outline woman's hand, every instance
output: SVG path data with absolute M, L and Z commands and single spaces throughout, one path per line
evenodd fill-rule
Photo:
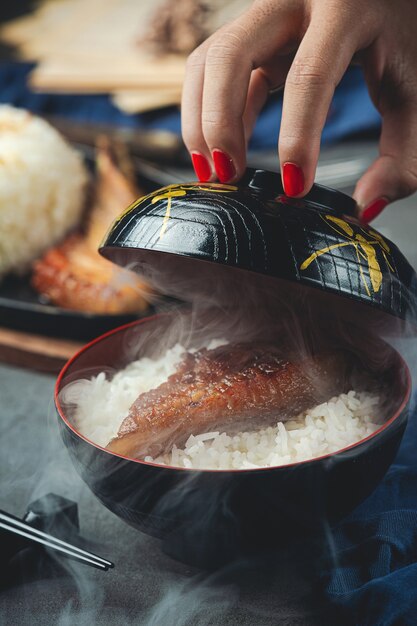
M 257 116 L 264 104 L 270 91 L 285 83 L 282 119 L 279 140 L 279 156 L 286 195 L 300 197 L 307 193 L 313 184 L 320 146 L 321 135 L 334 91 L 353 58 L 362 65 L 372 100 L 383 118 L 379 157 L 359 180 L 354 194 L 364 221 L 370 221 L 391 201 L 408 195 L 417 190 L 417 0 L 269 0 L 255 0 L 251 8 L 236 20 L 220 29 L 191 54 L 188 60 L 182 100 L 182 129 L 185 142 L 200 180 L 207 181 L 216 173 L 221 183 L 237 180 L 243 174 L 246 163 L 246 146 Z

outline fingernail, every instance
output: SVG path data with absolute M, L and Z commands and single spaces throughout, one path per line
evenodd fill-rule
M 200 153 L 196 152 L 192 152 L 191 157 L 193 166 L 198 179 L 201 182 L 206 182 L 210 180 L 211 176 L 211 168 L 209 163 L 205 156 Z
M 361 220 L 366 223 L 369 223 L 379 215 L 387 205 L 389 203 L 389 199 L 385 197 L 381 197 L 368 204 L 363 211 L 361 216 Z
M 282 169 L 283 175 L 283 183 L 284 191 L 287 196 L 297 196 L 303 191 L 304 187 L 304 177 L 302 169 L 297 165 L 293 163 L 288 162 L 284 164 Z
M 220 150 L 215 149 L 212 153 L 214 165 L 216 172 L 218 178 L 221 183 L 225 183 L 232 179 L 236 175 L 236 170 L 233 161 L 227 154 Z

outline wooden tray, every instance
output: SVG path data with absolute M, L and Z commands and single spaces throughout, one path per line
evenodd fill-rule
M 0 361 L 9 365 L 24 367 L 54 374 L 58 373 L 65 363 L 70 358 L 82 347 L 82 343 L 61 339 L 45 337 L 20 331 L 11 330 L 6 328 L 0 327 Z

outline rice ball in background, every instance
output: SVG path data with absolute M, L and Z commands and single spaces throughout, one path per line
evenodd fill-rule
M 81 157 L 50 124 L 26 111 L 6 105 L 0 105 L 0 278 L 10 272 L 22 273 L 28 268 L 31 262 L 50 246 L 54 244 L 79 222 L 83 208 L 88 175 Z

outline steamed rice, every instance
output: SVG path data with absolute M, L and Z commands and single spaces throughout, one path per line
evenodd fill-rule
M 83 208 L 87 179 L 87 173 L 81 157 L 50 124 L 25 110 L 17 109 L 8 105 L 0 105 L 0 277 L 11 271 L 20 273 L 26 270 L 31 262 L 50 246 L 54 244 L 79 222 Z
M 374 394 L 351 390 L 313 408 L 286 422 L 281 422 L 278 414 L 275 426 L 252 431 L 229 434 L 224 432 L 196 433 L 190 435 L 183 448 L 174 447 L 170 452 L 154 459 L 148 455 L 144 460 L 172 466 L 201 469 L 249 469 L 282 465 L 302 461 L 331 453 L 357 442 L 375 432 L 380 426 L 374 417 L 380 398 Z M 160 385 L 175 371 L 186 349 L 178 343 L 158 359 L 143 358 L 132 363 L 111 377 L 104 372 L 90 380 L 78 381 L 67 388 L 63 401 L 75 405 L 74 421 L 82 434 L 92 441 L 105 447 L 116 434 L 131 405 L 140 394 Z

